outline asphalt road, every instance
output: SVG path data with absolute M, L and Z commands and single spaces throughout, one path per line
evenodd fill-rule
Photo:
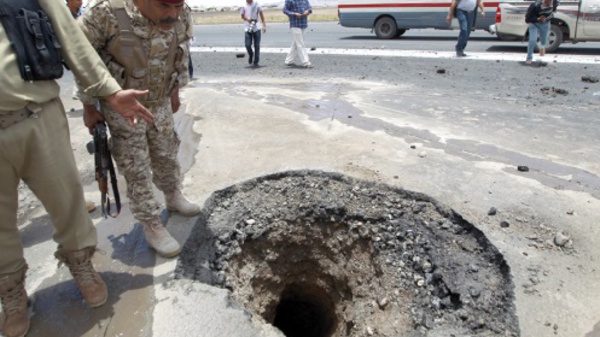
M 373 48 L 384 48 L 390 50 L 414 50 L 453 51 L 458 31 L 453 31 L 426 29 L 408 30 L 400 39 L 384 40 L 378 38 L 368 29 L 342 27 L 336 22 L 316 22 L 309 24 L 306 37 L 307 47 L 324 48 L 348 48 L 352 49 Z M 214 25 L 195 25 L 194 30 L 195 39 L 192 46 L 201 47 L 242 47 L 244 43 L 243 24 Z M 477 52 L 493 52 L 526 53 L 526 44 L 521 41 L 501 41 L 495 36 L 483 31 L 477 31 L 472 34 L 466 51 Z M 291 40 L 288 23 L 267 23 L 268 29 L 267 33 L 263 35 L 261 46 L 265 48 L 285 48 L 289 47 Z M 592 55 L 600 55 L 600 42 L 588 42 L 576 44 L 564 43 L 555 54 Z

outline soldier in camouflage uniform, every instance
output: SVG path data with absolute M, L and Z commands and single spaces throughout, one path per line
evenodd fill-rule
M 199 206 L 185 199 L 181 193 L 180 166 L 176 158 L 180 141 L 175 131 L 173 115 L 180 107 L 179 89 L 189 82 L 188 68 L 190 11 L 183 0 L 96 0 L 91 2 L 79 22 L 83 31 L 106 64 L 115 79 L 125 88 L 149 89 L 149 95 L 140 101 L 154 114 L 154 126 L 141 121 L 132 126 L 105 104 L 101 102 L 101 115 L 95 106 L 95 102 L 82 95 L 81 99 L 84 104 L 84 122 L 91 130 L 97 121 L 107 120 L 111 135 L 111 149 L 120 173 L 124 175 L 127 183 L 127 193 L 133 215 L 143 225 L 146 240 L 161 256 L 170 257 L 177 256 L 181 249 L 180 244 L 168 233 L 159 220 L 161 206 L 154 197 L 152 182 L 164 193 L 168 210 L 191 216 L 200 212 Z

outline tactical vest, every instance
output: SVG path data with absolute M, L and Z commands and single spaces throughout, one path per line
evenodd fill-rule
M 165 67 L 149 67 L 147 56 L 140 39 L 134 32 L 130 19 L 126 12 L 124 0 L 109 0 L 117 21 L 119 33 L 109 41 L 103 58 L 109 70 L 123 88 L 128 89 L 149 90 L 148 96 L 140 101 L 149 108 L 154 107 L 170 94 L 182 69 L 183 50 L 178 47 L 180 42 L 186 39 L 186 29 L 181 21 L 175 22 L 175 32 L 173 40 L 170 44 Z
M 63 76 L 63 64 L 60 52 L 61 47 L 55 34 L 48 16 L 41 9 L 37 0 L 0 0 L 0 20 L 15 52 L 21 76 L 26 81 L 54 80 Z

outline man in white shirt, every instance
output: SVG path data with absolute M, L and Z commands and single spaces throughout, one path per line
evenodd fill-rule
M 255 67 L 258 67 L 260 59 L 260 53 L 261 31 L 266 34 L 266 24 L 261 6 L 256 2 L 252 0 L 246 0 L 246 6 L 241 8 L 241 17 L 244 21 L 245 29 L 245 46 L 247 50 L 249 58 L 248 57 L 248 62 Z M 254 44 L 254 51 L 252 48 L 252 44 Z

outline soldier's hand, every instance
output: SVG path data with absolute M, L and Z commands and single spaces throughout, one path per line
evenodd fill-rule
M 99 122 L 103 122 L 104 118 L 96 108 L 94 105 L 84 104 L 83 109 L 84 110 L 83 114 L 83 118 L 85 126 L 88 128 L 90 134 L 93 135 L 93 130 L 95 125 Z
M 171 103 L 173 115 L 175 113 L 180 109 L 181 103 L 179 93 L 179 87 L 176 86 L 171 93 Z
M 144 119 L 147 123 L 152 124 L 153 122 L 153 116 L 136 98 L 148 94 L 148 90 L 141 91 L 141 90 L 126 89 L 117 92 L 107 97 L 107 101 L 116 112 L 129 121 L 134 124 L 137 123 L 137 119 L 140 118 Z

